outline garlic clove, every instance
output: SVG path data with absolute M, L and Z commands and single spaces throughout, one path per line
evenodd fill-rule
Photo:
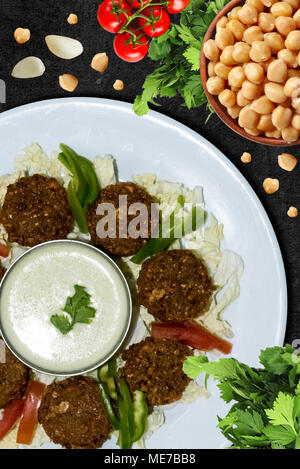
M 72 59 L 80 55 L 83 51 L 83 47 L 81 43 L 77 40 L 68 37 L 55 35 L 47 35 L 45 39 L 48 49 L 55 55 L 63 59 Z
M 24 79 L 28 79 L 38 77 L 44 74 L 45 70 L 45 66 L 43 62 L 37 57 L 32 56 L 28 56 L 17 63 L 13 69 L 11 75 L 15 78 Z

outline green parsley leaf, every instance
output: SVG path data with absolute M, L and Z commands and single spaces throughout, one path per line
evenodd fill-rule
M 297 435 L 294 424 L 294 399 L 292 395 L 286 394 L 282 392 L 279 392 L 278 396 L 273 405 L 273 409 L 266 409 L 265 411 L 268 418 L 272 425 L 282 425 L 291 427 L 295 435 Z
M 91 298 L 90 294 L 86 291 L 85 287 L 78 285 L 74 285 L 75 293 L 72 297 L 68 297 L 65 306 L 62 311 L 69 313 L 70 319 L 65 315 L 52 315 L 50 319 L 51 323 L 64 335 L 71 331 L 76 323 L 90 324 L 96 313 L 96 309 L 90 306 L 91 302 Z

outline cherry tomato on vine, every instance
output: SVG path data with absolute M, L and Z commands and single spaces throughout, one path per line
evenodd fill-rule
M 172 14 L 176 14 L 184 10 L 190 2 L 190 0 L 169 0 L 169 2 L 167 8 L 168 12 Z
M 114 43 L 114 49 L 116 54 L 122 59 L 127 62 L 133 62 L 131 63 L 137 62 L 143 59 L 147 54 L 149 48 L 148 41 L 147 37 L 139 31 L 136 32 L 138 42 L 143 44 L 132 44 L 131 39 L 131 34 L 128 32 L 120 33 L 115 36 Z
M 170 17 L 165 9 L 159 6 L 149 6 L 143 10 L 142 14 L 150 19 L 152 17 L 154 17 L 154 20 L 153 24 L 147 24 L 147 20 L 144 18 L 139 18 L 138 21 L 139 25 L 142 29 L 144 33 L 151 37 L 157 37 L 162 35 L 169 29 L 170 23 Z
M 137 9 L 142 8 L 140 7 L 144 6 L 152 0 L 133 0 L 132 4 L 131 2 L 132 7 L 136 8 Z
M 125 14 L 121 12 L 119 14 L 113 13 L 114 5 L 115 5 L 122 10 L 126 12 L 130 17 L 132 13 L 130 5 L 124 0 L 104 0 L 99 6 L 97 16 L 99 22 L 102 28 L 110 32 L 114 33 L 118 32 L 125 23 L 127 19 Z

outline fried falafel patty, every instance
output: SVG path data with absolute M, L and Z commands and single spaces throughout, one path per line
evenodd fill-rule
M 5 348 L 5 363 L 0 362 L 0 409 L 6 406 L 13 400 L 22 398 L 24 394 L 28 382 L 29 376 L 29 368 L 27 367 L 14 356 L 6 346 Z M 4 344 L 1 340 L 0 347 Z M 2 352 L 0 357 L 2 360 Z
M 47 387 L 38 414 L 38 420 L 42 425 L 46 433 L 54 443 L 59 444 L 68 449 L 97 449 L 107 440 L 112 428 L 101 397 L 97 382 L 91 378 L 79 376 L 69 378 L 59 382 L 54 382 Z
M 100 192 L 99 197 L 89 209 L 88 214 L 88 225 L 93 244 L 104 249 L 113 255 L 120 256 L 128 256 L 134 254 L 145 245 L 147 241 L 151 236 L 151 231 L 152 227 L 151 220 L 151 204 L 154 204 L 154 199 L 143 189 L 134 183 L 128 182 L 120 182 L 108 186 Z M 103 215 L 97 215 L 96 211 L 99 204 L 109 204 L 113 205 L 116 210 L 116 229 L 114 232 L 114 222 L 110 223 L 111 229 L 104 227 L 108 233 L 108 237 L 99 237 L 97 233 L 97 223 L 107 216 L 107 212 Z M 135 228 L 146 237 L 131 238 L 128 232 L 129 223 L 139 214 L 129 214 L 128 211 L 130 205 L 138 203 L 146 205 L 148 216 Z M 119 237 L 120 233 L 119 227 L 120 217 L 120 196 L 127 196 L 127 230 L 126 237 Z M 152 210 L 155 211 L 155 206 Z
M 181 321 L 198 317 L 207 311 L 212 293 L 215 289 L 208 275 L 207 269 L 201 261 L 189 250 L 173 250 L 159 253 L 144 262 L 140 271 L 138 280 L 139 302 L 148 309 L 148 312 L 161 321 Z
M 37 174 L 36 175 L 23 177 L 15 183 L 8 186 L 2 210 L 0 215 L 1 221 L 5 228 L 8 234 L 8 239 L 11 243 L 15 242 L 22 246 L 32 247 L 38 244 L 49 241 L 59 239 L 64 239 L 72 229 L 73 220 L 65 188 L 58 183 L 56 179 Z
M 145 393 L 149 405 L 154 406 L 169 404 L 181 398 L 182 394 L 190 380 L 184 373 L 182 369 L 183 363 L 186 357 L 192 354 L 190 349 L 186 345 L 173 341 L 165 339 L 155 339 L 152 337 L 148 337 L 141 342 L 131 345 L 129 349 L 122 353 L 122 359 L 126 362 L 121 371 L 127 382 L 131 392 L 139 390 Z

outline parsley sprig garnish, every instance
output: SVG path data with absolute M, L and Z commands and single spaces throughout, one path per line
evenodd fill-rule
M 135 98 L 133 109 L 136 114 L 140 116 L 146 114 L 149 110 L 149 104 L 159 105 L 155 100 L 160 97 L 173 98 L 178 92 L 184 100 L 185 104 L 188 108 L 196 107 L 205 104 L 211 115 L 213 111 L 208 102 L 202 86 L 199 70 L 200 70 L 200 54 L 203 38 L 211 22 L 217 13 L 227 4 L 229 0 L 217 0 L 206 3 L 202 0 L 191 0 L 190 4 L 182 12 L 180 18 L 180 24 L 171 24 L 170 29 L 163 35 L 152 40 L 149 49 L 149 56 L 152 60 L 160 61 L 160 65 L 146 78 L 143 87 L 143 93 Z
M 90 324 L 96 313 L 96 309 L 91 306 L 91 298 L 90 294 L 86 291 L 85 287 L 78 285 L 74 285 L 75 293 L 72 297 L 69 297 L 68 296 L 65 307 L 61 310 L 69 315 L 60 314 L 52 315 L 50 319 L 51 323 L 64 335 L 71 331 L 76 323 Z
M 183 369 L 188 376 L 194 379 L 201 373 L 206 373 L 206 379 L 210 376 L 219 381 L 218 386 L 220 390 L 222 399 L 227 403 L 234 402 L 232 407 L 225 418 L 219 418 L 218 426 L 224 435 L 232 444 L 232 448 L 243 449 L 261 448 L 268 449 L 300 449 L 300 358 L 292 346 L 287 345 L 283 347 L 272 347 L 261 351 L 260 362 L 264 368 L 252 368 L 232 358 L 219 360 L 219 362 L 209 362 L 206 356 L 188 357 L 184 363 Z

